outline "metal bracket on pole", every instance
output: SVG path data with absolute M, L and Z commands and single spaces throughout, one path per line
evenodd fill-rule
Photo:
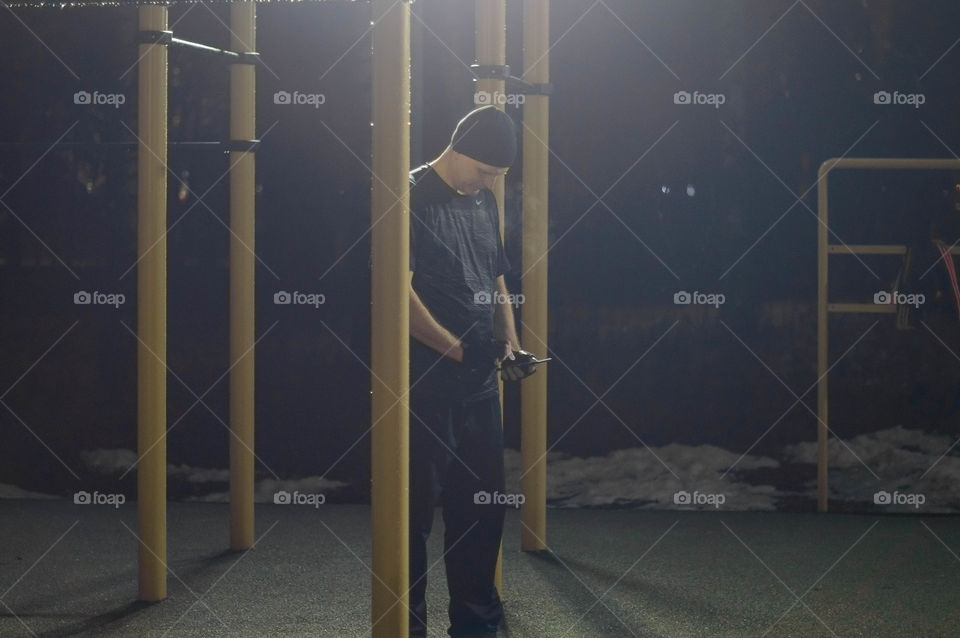
M 157 31 L 143 30 L 138 32 L 138 43 L 153 44 L 158 44 L 164 46 L 169 46 L 173 39 L 173 32 L 169 30 Z
M 230 62 L 232 64 L 243 64 L 254 65 L 260 62 L 260 54 L 257 52 L 240 52 L 237 59 Z
M 224 142 L 225 152 L 237 151 L 240 152 L 256 152 L 259 148 L 261 140 L 257 139 L 252 139 L 248 140 L 231 140 Z
M 530 83 L 511 75 L 509 65 L 484 65 L 474 64 L 470 67 L 475 82 L 481 79 L 494 79 L 504 81 L 511 88 L 512 92 L 525 95 L 535 95 L 548 96 L 553 94 L 553 83 Z
M 509 65 L 486 65 L 472 64 L 470 68 L 475 81 L 479 79 L 494 79 L 507 81 L 510 77 L 510 69 Z

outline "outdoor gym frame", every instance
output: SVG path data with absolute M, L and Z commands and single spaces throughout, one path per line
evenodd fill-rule
M 221 56 L 230 64 L 230 397 L 230 547 L 242 551 L 254 545 L 254 284 L 255 174 L 256 2 L 233 2 L 230 7 L 231 51 L 176 39 L 168 29 L 168 6 L 161 4 L 139 6 L 138 113 L 138 436 L 139 598 L 154 602 L 166 598 L 166 292 L 168 47 L 176 46 Z M 371 236 L 372 538 L 372 626 L 374 638 L 405 638 L 408 634 L 409 322 L 408 314 L 410 114 L 410 3 L 406 0 L 371 0 L 373 64 Z M 476 0 L 476 90 L 502 94 L 508 80 L 527 95 L 523 119 L 523 293 L 527 299 L 521 333 L 525 348 L 539 357 L 547 357 L 547 220 L 549 55 L 548 0 L 524 0 L 524 64 L 530 83 L 512 77 L 505 61 L 505 0 Z M 524 510 L 522 549 L 545 550 L 546 401 L 547 373 L 543 368 L 521 388 Z M 503 183 L 496 190 L 503 226 Z
M 157 3 L 138 7 L 140 33 L 138 72 L 138 435 L 139 597 L 155 602 L 166 598 L 166 301 L 167 163 L 168 49 L 172 46 L 219 56 L 230 65 L 230 375 L 230 548 L 241 551 L 254 545 L 254 250 L 256 2 L 230 3 L 231 51 L 176 39 L 168 29 L 168 6 Z M 411 8 L 408 0 L 370 0 L 373 60 L 371 236 L 372 268 L 371 292 L 372 578 L 372 624 L 374 638 L 407 637 L 409 444 L 408 292 L 410 127 L 410 44 Z M 520 333 L 523 346 L 539 357 L 547 356 L 547 273 L 549 70 L 549 0 L 524 0 L 524 62 L 523 161 L 522 291 L 526 299 Z M 833 169 L 960 169 L 960 159 L 833 158 L 820 167 L 818 187 L 818 510 L 827 511 L 828 363 L 828 313 L 890 313 L 895 307 L 828 302 L 828 257 L 833 254 L 904 254 L 905 245 L 837 245 L 828 243 L 828 176 Z M 523 494 L 521 548 L 527 551 L 546 549 L 546 367 L 521 385 Z M 504 94 L 508 81 L 516 82 L 505 63 L 505 0 L 476 0 L 476 90 Z M 503 182 L 494 189 L 503 214 Z M 498 563 L 497 584 L 502 593 L 501 572 Z
M 831 171 L 836 169 L 899 170 L 960 170 L 960 159 L 914 158 L 831 158 L 822 163 L 818 172 L 818 304 L 817 433 L 817 502 L 818 512 L 828 511 L 828 450 L 827 445 L 829 433 L 828 418 L 828 327 L 829 313 L 896 313 L 896 305 L 865 303 L 833 303 L 829 301 L 828 263 L 830 255 L 841 254 L 904 255 L 907 249 L 905 245 L 884 244 L 880 245 L 866 245 L 830 244 L 828 237 L 828 178 Z M 949 255 L 960 254 L 960 248 L 955 245 L 950 248 Z
M 230 137 L 229 150 L 230 198 L 230 379 L 230 547 L 237 551 L 253 546 L 254 448 L 254 332 L 255 108 L 255 4 L 241 2 L 230 6 L 231 52 L 174 38 L 168 28 L 168 7 L 161 5 L 139 6 L 138 111 L 138 325 L 138 442 L 139 598 L 150 601 L 166 598 L 166 339 L 167 173 L 168 49 L 171 45 L 223 56 L 230 61 Z

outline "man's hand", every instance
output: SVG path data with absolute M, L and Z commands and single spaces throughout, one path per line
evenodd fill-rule
M 501 373 L 501 377 L 506 381 L 517 381 L 527 377 L 535 373 L 536 368 L 533 363 L 536 359 L 535 354 L 519 349 L 510 353 L 509 358 L 503 360 L 500 367 Z

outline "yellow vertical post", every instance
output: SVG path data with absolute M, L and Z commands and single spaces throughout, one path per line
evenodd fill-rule
M 505 0 L 476 0 L 475 10 L 476 28 L 476 59 L 478 65 L 501 66 L 506 65 L 506 11 Z M 496 96 L 503 96 L 505 91 L 505 83 L 502 79 L 484 78 L 476 81 L 475 106 L 480 106 L 491 103 L 504 111 L 504 99 L 488 102 L 476 96 L 482 95 Z M 503 222 L 504 186 L 503 180 L 497 180 L 493 188 L 501 214 L 500 218 L 501 236 L 503 235 Z
M 819 217 L 818 234 L 818 360 L 817 372 L 818 376 L 817 409 L 818 416 L 817 433 L 818 460 L 817 477 L 817 497 L 818 511 L 826 512 L 828 508 L 828 460 L 827 453 L 828 431 L 828 381 L 827 377 L 828 363 L 828 246 L 828 189 L 827 185 L 830 167 L 825 163 L 819 168 L 818 181 L 818 213 Z
M 371 248 L 372 254 L 371 299 L 372 472 L 371 491 L 373 544 L 372 551 L 372 638 L 408 638 L 409 573 L 409 406 L 406 396 L 409 385 L 409 278 L 410 32 L 410 3 L 390 0 L 372 0 L 373 77 L 372 138 Z
M 138 342 L 137 357 L 138 415 L 138 516 L 140 544 L 139 549 L 139 599 L 147 601 L 166 599 L 166 270 L 167 115 L 168 95 L 167 70 L 168 50 L 163 44 L 140 44 L 138 67 L 138 232 L 137 309 Z M 139 11 L 139 30 L 144 31 L 162 31 L 167 29 L 168 11 L 164 6 L 140 6 Z
M 232 366 L 229 378 L 230 429 L 230 547 L 235 550 L 249 549 L 254 543 L 254 443 L 255 299 L 255 155 L 252 151 L 231 150 L 229 156 L 230 172 L 230 361 Z M 255 65 L 235 62 L 230 67 L 230 136 L 232 140 L 251 140 L 256 138 L 255 113 Z M 237 52 L 255 52 L 255 1 L 231 4 L 230 11 L 231 49 Z
M 539 357 L 547 356 L 548 212 L 548 184 L 549 98 L 545 95 L 528 95 L 524 104 L 523 163 L 523 268 L 522 289 L 525 299 L 521 337 L 524 347 Z M 536 374 L 525 380 L 521 387 L 521 425 L 523 481 L 522 490 L 526 498 L 522 511 L 523 525 L 521 546 L 526 552 L 546 549 L 546 478 L 547 366 L 541 366 Z M 549 0 L 524 0 L 523 28 L 525 80 L 532 83 L 549 84 Z
M 506 64 L 506 13 L 505 0 L 476 0 L 475 9 L 476 41 L 476 59 L 478 65 L 496 65 L 501 66 Z M 479 105 L 489 103 L 476 97 L 484 94 L 492 96 L 505 94 L 505 83 L 502 79 L 484 78 L 476 82 L 475 104 Z M 493 189 L 500 214 L 499 220 L 501 237 L 504 237 L 504 182 L 498 178 Z M 502 541 L 495 573 L 495 585 L 502 596 Z M 503 383 L 500 379 L 501 414 L 503 411 Z M 502 110 L 505 106 L 497 101 L 491 101 Z

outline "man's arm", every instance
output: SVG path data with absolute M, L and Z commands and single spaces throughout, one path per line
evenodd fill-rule
M 517 335 L 515 325 L 512 306 L 508 302 L 508 293 L 504 277 L 505 276 L 501 275 L 496 278 L 495 282 L 497 294 L 495 296 L 494 337 L 499 340 L 506 342 L 513 351 L 517 351 L 521 349 Z
M 413 272 L 411 272 L 409 287 L 409 317 L 410 335 L 425 345 L 458 362 L 463 362 L 463 349 L 460 340 L 437 322 L 423 303 L 413 288 L 412 283 Z

